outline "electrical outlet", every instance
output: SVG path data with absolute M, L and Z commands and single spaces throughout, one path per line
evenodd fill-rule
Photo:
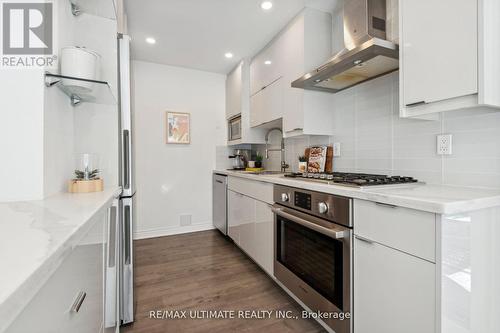
M 450 134 L 444 134 L 442 135 L 438 135 L 437 138 L 437 154 L 440 155 L 451 155 L 452 153 L 452 135 Z
M 192 224 L 192 220 L 191 222 L 192 215 L 188 214 L 182 214 L 184 215 L 180 215 L 180 225 L 183 226 L 188 226 Z
M 333 143 L 333 155 L 334 157 L 338 157 L 341 156 L 341 143 L 339 142 L 335 143 Z

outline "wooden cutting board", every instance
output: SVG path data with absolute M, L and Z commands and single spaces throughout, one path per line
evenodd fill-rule
M 332 172 L 333 170 L 333 146 L 327 146 L 327 151 L 325 165 L 325 172 Z M 305 151 L 305 155 L 307 159 L 308 160 L 309 160 L 310 148 L 306 148 Z

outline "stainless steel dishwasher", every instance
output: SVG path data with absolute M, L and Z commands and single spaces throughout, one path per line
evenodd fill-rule
M 227 235 L 227 176 L 222 174 L 213 174 L 213 225 L 218 229 L 225 235 Z

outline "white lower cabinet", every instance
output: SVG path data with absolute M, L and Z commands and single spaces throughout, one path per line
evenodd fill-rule
M 274 242 L 274 216 L 269 204 L 257 200 L 255 203 L 255 236 L 254 240 L 255 248 L 255 259 L 267 273 L 273 276 Z
M 374 242 L 369 242 L 355 238 L 354 251 L 354 309 L 353 316 L 355 333 L 435 333 L 436 308 L 435 264 Z
M 249 196 L 241 194 L 232 190 L 228 190 L 228 236 L 259 265 L 270 275 L 273 276 L 273 258 L 274 254 L 273 250 L 274 238 L 273 214 L 269 203 L 261 201 Z M 262 184 L 262 186 L 273 186 L 270 184 Z
M 104 287 L 103 283 L 104 275 L 104 247 L 107 230 L 106 222 L 107 222 L 106 212 L 101 212 L 93 218 L 93 226 L 88 233 L 72 251 L 9 327 L 5 332 L 12 333 L 23 333 L 30 332 L 47 333 L 64 332 L 81 333 L 85 332 L 92 333 L 102 332 L 104 315 L 103 304 Z
M 228 235 L 236 244 L 240 245 L 240 217 L 242 216 L 242 212 L 240 206 L 242 203 L 242 195 L 238 193 L 228 189 L 227 201 L 228 199 Z

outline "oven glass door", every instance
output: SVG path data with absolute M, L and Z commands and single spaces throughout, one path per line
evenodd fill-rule
M 297 276 L 340 309 L 343 309 L 343 285 L 344 267 L 343 263 L 344 253 L 344 249 L 342 241 L 330 237 L 287 219 L 279 215 L 276 215 L 277 230 L 276 241 L 276 260 Z

